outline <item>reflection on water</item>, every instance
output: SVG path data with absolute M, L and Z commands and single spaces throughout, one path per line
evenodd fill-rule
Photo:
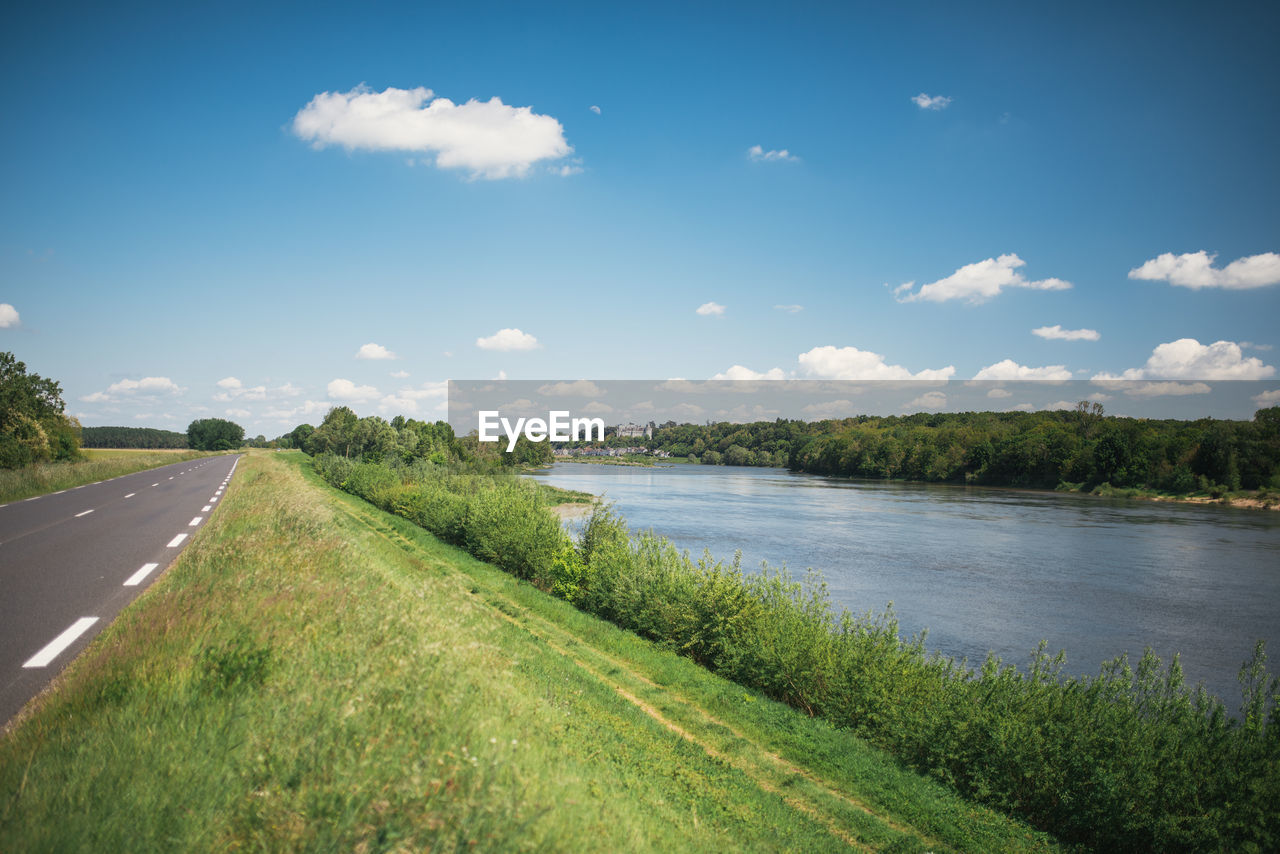
M 1066 649 L 1070 672 L 1095 674 L 1100 663 L 1127 651 L 1134 661 L 1148 644 L 1164 659 L 1178 651 L 1189 682 L 1202 681 L 1234 709 L 1240 700 L 1236 672 L 1259 638 L 1280 645 L 1280 513 L 1211 506 L 1105 499 L 1047 492 L 847 480 L 768 469 L 698 466 L 647 468 L 561 463 L 537 475 L 556 485 L 605 495 L 635 530 L 651 529 L 698 555 L 705 549 L 726 561 L 741 548 L 744 567 L 787 565 L 798 573 L 811 566 L 823 572 L 835 603 L 856 612 L 879 610 L 892 600 L 905 637 L 928 628 L 928 648 L 978 664 L 991 650 L 1008 663 L 1023 664 L 1042 638 L 1052 650 Z

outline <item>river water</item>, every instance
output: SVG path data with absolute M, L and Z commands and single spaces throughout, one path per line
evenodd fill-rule
M 1189 684 L 1202 682 L 1235 712 L 1241 699 L 1236 674 L 1258 639 L 1267 640 L 1272 674 L 1280 668 L 1280 512 L 1092 497 L 1048 492 L 855 480 L 800 474 L 777 469 L 681 465 L 651 468 L 561 463 L 535 476 L 555 485 L 604 495 L 636 530 L 651 529 L 697 556 L 705 550 L 726 561 L 740 548 L 745 569 L 785 565 L 797 576 L 810 566 L 823 572 L 834 604 L 855 612 L 880 611 L 892 600 L 904 639 L 927 629 L 927 648 L 979 665 L 990 650 L 1009 664 L 1025 665 L 1040 639 L 1048 640 L 1050 652 L 1065 649 L 1069 673 L 1095 675 L 1101 663 L 1127 652 L 1134 664 L 1147 645 L 1165 660 L 1178 651 Z

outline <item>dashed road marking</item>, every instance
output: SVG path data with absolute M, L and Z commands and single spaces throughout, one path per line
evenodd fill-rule
M 167 545 L 168 548 L 174 548 L 180 545 L 188 536 L 186 533 L 182 533 L 175 536 Z
M 41 668 L 46 666 L 86 631 L 97 622 L 98 617 L 82 617 L 73 624 L 23 664 L 23 668 Z
M 203 517 L 199 516 L 196 516 L 189 522 L 189 526 L 193 527 L 199 525 L 203 521 Z
M 205 513 L 209 512 L 212 508 L 212 505 L 205 505 L 202 509 L 201 513 L 202 512 L 206 512 Z
M 158 563 L 146 563 L 136 572 L 123 582 L 123 586 L 136 586 L 150 574 L 154 570 L 158 567 Z
M 135 493 L 129 493 L 124 496 L 125 499 L 133 497 L 137 494 Z
M 82 517 L 94 512 L 94 509 L 89 509 L 76 514 L 75 515 L 76 519 Z

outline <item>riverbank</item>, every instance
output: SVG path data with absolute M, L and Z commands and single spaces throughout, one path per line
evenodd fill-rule
M 1053 840 L 912 772 L 855 737 L 717 677 L 661 647 L 595 619 L 438 540 L 420 528 L 322 484 L 302 455 L 249 453 L 218 512 L 172 567 L 80 656 L 0 743 L 0 850 L 94 850 L 773 851 L 1055 851 Z

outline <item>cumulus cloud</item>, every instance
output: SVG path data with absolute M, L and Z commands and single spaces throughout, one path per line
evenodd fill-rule
M 902 409 L 922 408 L 920 409 L 937 410 L 946 407 L 947 399 L 945 393 L 938 391 L 931 391 L 923 394 L 906 404 Z
M 1254 357 L 1244 358 L 1239 344 L 1228 341 L 1219 341 L 1206 346 L 1192 338 L 1183 338 L 1158 345 L 1143 367 L 1127 369 L 1118 375 L 1103 372 L 1095 375 L 1092 380 L 1100 381 L 1185 379 L 1186 380 L 1260 380 L 1275 375 L 1275 368 Z
M 1059 324 L 1051 326 L 1040 327 L 1032 330 L 1033 334 L 1044 339 L 1072 341 L 1080 340 L 1091 341 L 1096 341 L 1100 339 L 1100 334 L 1095 330 L 1085 328 L 1074 330 L 1063 329 Z
M 107 390 L 107 394 L 134 394 L 177 393 L 184 390 L 167 377 L 146 377 L 140 380 L 125 379 L 111 385 Z
M 953 101 L 953 97 L 939 95 L 931 96 L 923 92 L 913 97 L 910 100 L 922 109 L 934 110 L 936 111 L 944 109 Z
M 941 302 L 957 299 L 967 300 L 971 304 L 982 303 L 998 295 L 1006 288 L 1020 288 L 1036 290 L 1064 290 L 1072 287 L 1071 283 L 1057 278 L 1049 278 L 1041 280 L 1029 280 L 1018 270 L 1026 264 L 1018 255 L 1010 253 L 963 266 L 950 276 L 922 286 L 918 291 L 900 298 L 899 302 L 914 302 L 923 300 Z M 911 290 L 913 282 L 898 286 L 894 294 Z
M 6 303 L 0 303 L 0 328 L 10 328 L 19 325 L 20 321 L 20 317 L 18 312 L 13 305 Z
M 508 351 L 529 350 L 537 348 L 539 344 L 535 336 L 524 332 L 517 328 L 503 328 L 491 336 L 476 338 L 476 346 L 482 349 L 500 351 Z
M 408 378 L 410 375 L 408 371 L 402 370 L 397 370 L 389 374 L 392 378 L 401 379 Z
M 804 308 L 804 305 L 794 304 L 776 304 L 773 309 L 793 314 L 801 312 Z
M 856 414 L 856 408 L 854 403 L 846 398 L 807 405 L 801 411 L 815 420 L 837 419 L 850 417 Z
M 1274 389 L 1257 394 L 1252 398 L 1253 402 L 1259 406 L 1265 408 L 1280 405 L 1280 389 Z
M 217 381 L 216 385 L 221 388 L 229 390 L 236 389 L 240 389 L 242 386 L 242 382 L 237 378 L 233 376 L 229 376 Z
M 847 380 L 948 380 L 956 371 L 952 365 L 939 369 L 928 369 L 915 373 L 902 366 L 887 364 L 882 355 L 848 346 L 840 348 L 829 345 L 814 348 L 798 356 L 800 370 L 809 377 L 820 379 Z
M 379 392 L 374 386 L 358 385 L 351 381 L 343 378 L 337 378 L 327 383 L 327 391 L 330 399 L 347 402 L 359 402 L 371 400 L 379 397 Z
M 361 346 L 354 357 L 359 360 L 393 360 L 399 358 L 396 354 L 390 351 L 382 345 L 370 342 Z
M 1211 387 L 1203 382 L 1186 382 L 1165 381 L 1161 382 L 1147 382 L 1136 384 L 1126 384 L 1124 390 L 1127 395 L 1140 397 L 1179 396 L 1210 393 Z
M 95 392 L 80 398 L 82 402 L 97 403 L 106 402 L 111 400 L 110 396 L 103 392 Z
M 574 151 L 565 139 L 562 125 L 553 117 L 534 113 L 531 107 L 506 106 L 499 98 L 457 104 L 425 87 L 410 89 L 389 88 L 378 93 L 363 85 L 346 92 L 326 92 L 316 95 L 293 119 L 293 132 L 319 148 L 333 144 L 352 150 L 415 152 L 434 155 L 437 168 L 467 170 L 473 178 L 497 179 L 525 176 L 535 162 L 561 159 Z
M 696 314 L 703 316 L 719 316 L 724 314 L 726 310 L 726 306 L 711 301 L 701 305 L 695 310 Z
M 602 111 L 600 107 L 596 105 L 591 105 L 589 108 L 591 112 L 595 113 L 596 115 L 600 115 Z
M 735 364 L 725 371 L 712 376 L 711 380 L 782 380 L 786 378 L 785 373 L 779 368 L 774 368 L 762 373 L 754 371 L 743 366 Z
M 600 401 L 591 401 L 582 407 L 583 412 L 589 414 L 598 414 L 602 415 L 614 412 L 614 407 Z
M 999 387 L 990 389 L 987 393 L 987 397 L 992 399 L 1007 398 L 1013 395 L 1012 391 Z
M 786 149 L 765 151 L 760 145 L 753 145 L 747 150 L 748 158 L 754 162 L 792 162 L 800 160 L 797 156 L 793 155 Z
M 1005 359 L 981 369 L 973 378 L 974 380 L 1023 381 L 1033 380 L 1065 381 L 1072 379 L 1072 372 L 1062 365 L 1055 365 L 1039 367 L 1022 366 L 1011 359 Z
M 251 413 L 247 410 L 239 408 L 229 408 L 225 410 L 225 414 L 229 416 L 245 418 L 250 417 Z
M 403 414 L 414 415 L 419 413 L 421 403 L 428 409 L 438 410 L 447 407 L 447 381 L 425 383 L 419 388 L 406 388 L 385 396 L 379 401 L 379 410 L 387 414 Z
M 1154 281 L 1166 281 L 1173 285 L 1194 289 L 1209 288 L 1238 289 L 1252 289 L 1280 283 L 1280 254 L 1270 252 L 1241 258 L 1220 269 L 1212 266 L 1217 255 L 1201 251 L 1179 255 L 1165 253 L 1128 272 L 1130 279 Z
M 588 380 L 580 380 L 572 382 L 560 382 L 542 385 L 538 389 L 539 394 L 548 395 L 594 397 L 604 396 L 607 393 L 593 382 Z

